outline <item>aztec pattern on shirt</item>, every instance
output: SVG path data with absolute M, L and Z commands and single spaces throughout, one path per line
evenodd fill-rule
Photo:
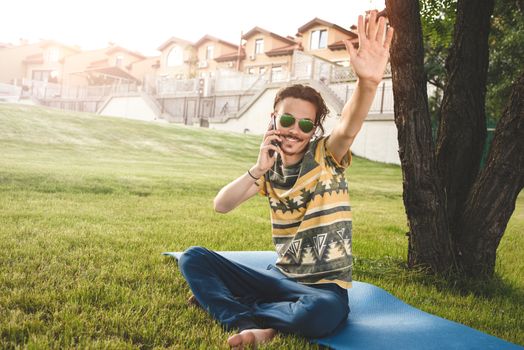
M 351 208 L 349 202 L 348 186 L 343 172 L 349 164 L 351 155 L 347 153 L 340 165 L 325 149 L 326 138 L 321 138 L 310 143 L 301 163 L 298 180 L 290 187 L 285 187 L 289 181 L 269 170 L 259 182 L 260 193 L 268 197 L 271 210 L 272 230 L 273 240 L 278 256 L 276 264 L 284 274 L 303 283 L 320 283 L 333 282 L 347 289 L 351 284 L 352 258 L 351 240 L 352 230 Z

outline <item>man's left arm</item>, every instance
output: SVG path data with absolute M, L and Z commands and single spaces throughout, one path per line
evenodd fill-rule
M 338 162 L 345 156 L 361 128 L 370 108 L 376 93 L 377 88 L 382 79 L 389 56 L 389 49 L 393 35 L 393 28 L 387 28 L 385 18 L 381 16 L 377 22 L 377 11 L 372 11 L 366 26 L 363 16 L 359 16 L 358 23 L 359 47 L 358 52 L 347 39 L 345 43 L 350 56 L 350 63 L 358 79 L 355 90 L 350 99 L 343 108 L 340 122 L 333 130 L 327 141 L 326 147 Z

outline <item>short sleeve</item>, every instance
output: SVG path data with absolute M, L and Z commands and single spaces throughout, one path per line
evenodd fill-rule
M 343 156 L 340 162 L 338 162 L 332 154 L 326 148 L 325 152 L 326 154 L 326 158 L 330 159 L 326 162 L 333 164 L 338 170 L 339 168 L 343 171 L 349 167 L 351 163 L 352 157 L 350 150 L 348 149 L 347 153 Z
M 344 172 L 351 163 L 352 156 L 349 148 L 347 152 L 343 157 L 339 163 L 326 147 L 328 137 L 320 139 L 318 143 L 316 148 L 315 155 L 316 160 L 319 164 L 323 164 L 325 166 L 333 168 L 338 172 Z

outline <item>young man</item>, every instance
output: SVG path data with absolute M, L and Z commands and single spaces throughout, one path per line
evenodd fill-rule
M 347 290 L 351 285 L 352 258 L 351 247 L 351 216 L 347 183 L 343 175 L 351 159 L 350 148 L 366 117 L 388 61 L 393 29 L 386 27 L 385 18 L 377 19 L 377 12 L 372 12 L 366 27 L 362 15 L 358 19 L 359 51 L 346 41 L 353 69 L 358 77 L 358 83 L 350 101 L 343 108 L 341 120 L 328 137 L 323 137 L 323 122 L 328 110 L 320 94 L 310 87 L 294 85 L 281 89 L 276 95 L 271 123 L 261 145 L 257 162 L 244 174 L 220 190 L 214 201 L 215 211 L 227 213 L 259 192 L 270 199 L 273 240 L 278 256 L 275 266 L 270 265 L 267 270 L 252 269 L 226 259 L 216 253 L 200 247 L 189 248 L 179 259 L 179 266 L 194 295 L 194 300 L 208 311 L 228 329 L 239 329 L 238 333 L 228 338 L 228 345 L 237 348 L 269 341 L 279 331 L 309 337 L 322 337 L 332 332 L 346 320 L 349 312 Z

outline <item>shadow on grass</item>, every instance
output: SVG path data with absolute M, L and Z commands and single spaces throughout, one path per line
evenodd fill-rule
M 401 282 L 409 284 L 416 284 L 427 288 L 431 287 L 436 288 L 438 292 L 451 294 L 457 296 L 464 297 L 472 293 L 475 297 L 486 299 L 501 298 L 508 298 L 519 304 L 524 304 L 524 292 L 497 274 L 489 278 L 480 279 L 469 278 L 457 273 L 445 275 L 440 275 L 432 274 L 426 269 L 422 267 L 409 268 L 404 260 L 397 257 L 387 256 L 377 259 L 354 257 L 354 275 L 356 280 L 382 280 L 392 284 L 397 284 Z

